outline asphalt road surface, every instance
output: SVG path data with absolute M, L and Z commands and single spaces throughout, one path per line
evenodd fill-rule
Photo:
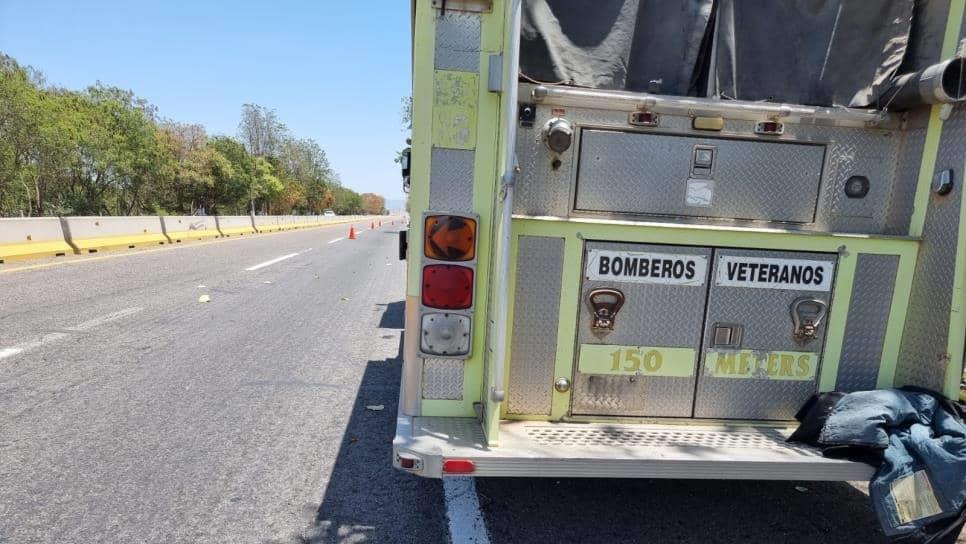
M 346 241 L 344 226 L 250 236 L 171 248 L 0 266 L 0 543 L 183 542 L 279 543 L 300 542 L 622 542 L 883 542 L 862 484 L 837 483 L 495 479 L 434 481 L 407 475 L 389 467 L 399 382 L 405 269 L 396 258 L 396 227 L 388 226 Z

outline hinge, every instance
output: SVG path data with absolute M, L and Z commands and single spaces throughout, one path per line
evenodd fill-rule
M 503 93 L 503 54 L 489 54 L 488 73 L 488 92 Z

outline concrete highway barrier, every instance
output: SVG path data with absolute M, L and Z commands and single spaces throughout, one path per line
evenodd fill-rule
M 0 218 L 0 264 L 12 260 L 91 253 L 118 248 L 130 248 L 178 243 L 250 234 L 270 232 L 373 220 L 373 216 L 323 216 L 317 215 L 295 216 L 99 216 L 20 218 Z
M 255 222 L 255 228 L 260 232 L 276 232 L 281 230 L 278 224 L 278 216 L 255 216 L 254 220 Z
M 131 248 L 149 245 L 162 245 L 169 242 L 163 231 L 161 219 L 159 216 L 90 216 L 86 217 L 64 217 L 64 237 L 79 253 L 92 253 L 103 250 L 118 248 Z
M 217 238 L 221 236 L 214 216 L 162 216 L 161 219 L 165 235 L 171 243 L 180 243 L 186 241 L 206 240 L 207 239 Z
M 253 221 L 251 216 L 215 216 L 218 231 L 224 236 L 229 237 L 235 235 L 253 234 L 257 232 L 254 227 Z
M 278 223 L 278 227 L 282 230 L 291 230 L 295 228 L 295 223 L 290 215 L 280 215 L 276 217 Z
M 60 218 L 0 218 L 0 263 L 12 260 L 66 255 L 75 252 L 66 240 L 64 236 Z

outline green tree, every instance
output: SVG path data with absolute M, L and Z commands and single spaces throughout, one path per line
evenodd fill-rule
M 325 194 L 330 186 L 337 184 L 337 180 L 325 153 L 315 141 L 310 139 L 295 139 L 289 138 L 281 145 L 281 154 L 278 161 L 281 176 L 299 185 L 302 205 L 309 213 L 317 214 L 326 209 L 325 200 Z
M 275 110 L 251 103 L 242 105 L 242 114 L 238 129 L 238 135 L 240 139 L 252 155 L 262 157 L 277 156 L 281 145 L 289 137 L 288 129 L 279 119 Z
M 266 159 L 262 157 L 255 157 L 254 195 L 256 199 L 260 199 L 266 203 L 266 212 L 273 213 L 273 209 L 272 204 L 276 202 L 282 194 L 285 188 L 284 184 L 275 174 L 275 167 Z
M 237 139 L 224 136 L 209 137 L 202 125 L 161 120 L 155 107 L 130 91 L 99 83 L 79 92 L 47 86 L 42 73 L 18 63 L 13 58 L 0 54 L 0 215 L 112 214 L 175 213 L 239 214 L 257 210 L 263 213 L 320 213 L 329 208 L 344 214 L 361 213 L 364 198 L 342 185 L 324 150 L 314 140 L 293 138 L 273 110 L 256 104 L 244 104 Z M 373 210 L 379 195 L 366 195 L 365 205 Z

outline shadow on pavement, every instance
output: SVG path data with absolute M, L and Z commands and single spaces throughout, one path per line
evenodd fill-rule
M 387 329 L 403 329 L 405 321 L 405 301 L 398 301 L 383 305 L 381 304 L 376 306 L 384 306 L 384 311 L 377 327 Z
M 689 480 L 518 479 L 487 478 L 477 480 L 478 495 L 492 542 L 508 543 L 529 542 L 629 543 L 634 542 L 663 543 L 856 543 L 870 544 L 888 541 L 880 531 L 869 500 L 863 492 L 844 482 L 709 481 Z
M 400 338 L 399 352 L 393 358 L 368 362 L 323 500 L 316 514 L 314 525 L 306 534 L 306 542 L 362 542 L 383 543 L 438 542 L 447 540 L 444 499 L 440 482 L 408 475 L 391 467 L 392 440 L 394 436 L 402 358 L 402 342 Z M 402 328 L 402 302 L 388 304 L 379 326 L 385 328 Z M 383 410 L 369 410 L 366 406 L 383 405 Z

